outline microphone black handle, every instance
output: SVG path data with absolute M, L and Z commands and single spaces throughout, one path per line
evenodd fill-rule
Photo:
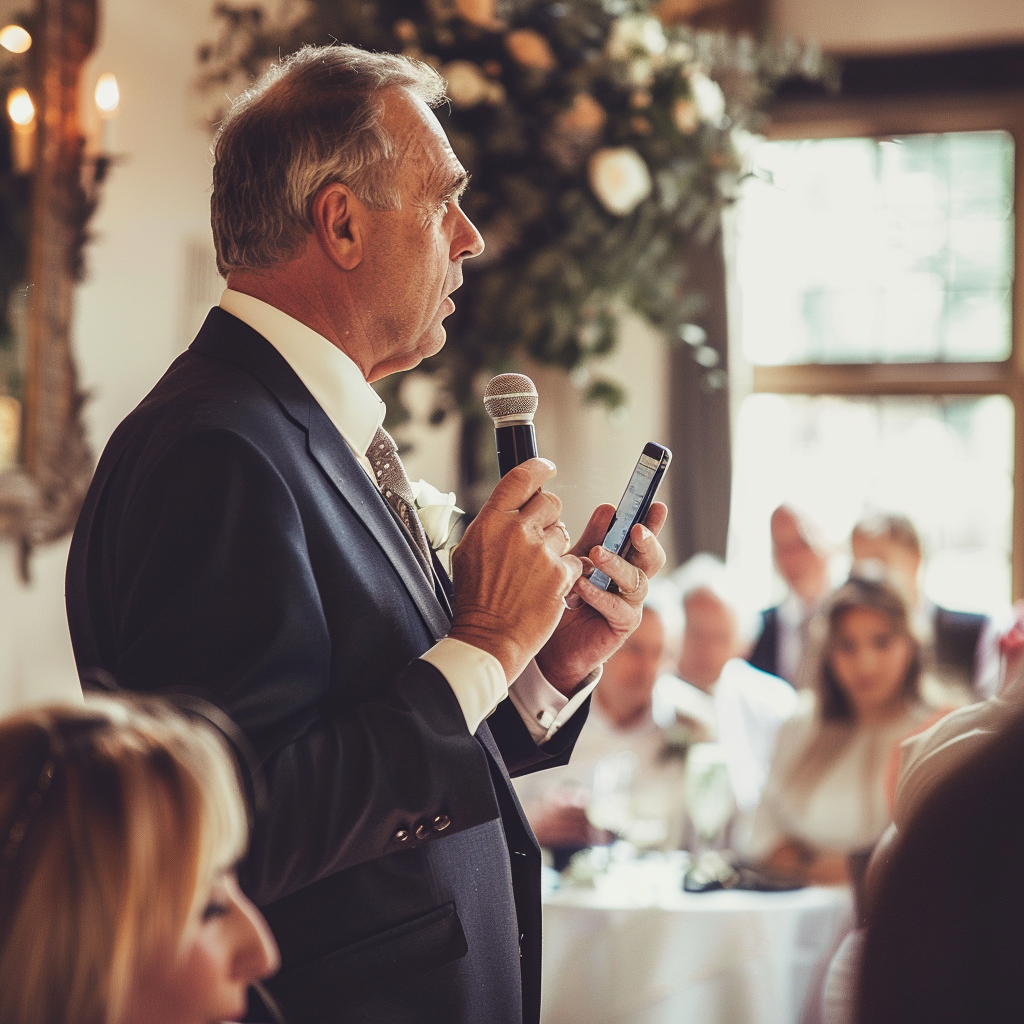
M 516 466 L 538 455 L 536 436 L 533 422 L 494 427 L 495 433 L 499 470 L 501 476 L 505 475 Z

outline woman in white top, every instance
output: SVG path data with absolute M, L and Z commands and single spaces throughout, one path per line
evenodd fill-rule
M 847 855 L 871 849 L 891 821 L 885 786 L 886 774 L 895 747 L 936 714 L 921 696 L 921 652 L 902 593 L 877 564 L 855 566 L 850 577 L 828 600 L 817 627 L 821 633 L 810 698 L 779 730 L 769 776 L 755 818 L 751 842 L 753 857 L 771 868 L 811 883 L 834 884 L 848 881 Z

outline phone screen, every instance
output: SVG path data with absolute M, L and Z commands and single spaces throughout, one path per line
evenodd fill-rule
M 660 453 L 657 458 L 646 451 L 641 455 L 607 531 L 601 546 L 618 554 L 623 554 L 628 546 L 630 533 L 633 527 L 646 514 L 671 455 L 668 450 L 652 444 L 646 447 L 650 449 L 657 447 Z M 606 590 L 611 582 L 608 576 L 596 569 L 591 576 L 589 581 Z

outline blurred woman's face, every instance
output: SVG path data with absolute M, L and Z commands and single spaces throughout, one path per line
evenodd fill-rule
M 830 658 L 830 664 L 835 677 L 858 719 L 884 717 L 887 712 L 896 710 L 901 702 L 904 683 L 913 654 L 912 642 L 908 637 L 895 631 L 886 616 L 868 608 L 854 608 L 842 615 L 837 625 Z
M 216 877 L 197 921 L 190 922 L 184 947 L 176 954 L 170 949 L 143 968 L 133 987 L 123 1024 L 212 1024 L 240 1020 L 246 1011 L 248 989 L 251 984 L 274 973 L 279 965 L 279 954 L 274 940 L 262 915 L 241 891 L 233 871 L 224 871 Z

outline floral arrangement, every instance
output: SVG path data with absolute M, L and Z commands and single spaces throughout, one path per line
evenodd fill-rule
M 306 0 L 271 14 L 261 6 L 220 5 L 221 37 L 200 51 L 201 78 L 210 95 L 235 91 L 282 52 L 330 39 L 405 53 L 433 65 L 447 80 L 451 109 L 438 111 L 455 151 L 474 178 L 463 205 L 486 239 L 486 252 L 467 263 L 457 311 L 447 321 L 449 344 L 425 369 L 441 372 L 448 393 L 466 413 L 478 416 L 479 377 L 509 369 L 522 357 L 566 369 L 588 399 L 615 405 L 623 399 L 620 384 L 593 374 L 591 363 L 614 348 L 625 311 L 639 312 L 673 339 L 692 343 L 699 362 L 703 331 L 687 322 L 698 312 L 701 298 L 686 288 L 688 255 L 718 230 L 722 208 L 734 200 L 769 98 L 779 81 L 795 76 L 823 79 L 830 71 L 815 48 L 694 31 L 683 25 L 665 25 L 645 0 L 519 0 L 504 7 L 494 0 Z

